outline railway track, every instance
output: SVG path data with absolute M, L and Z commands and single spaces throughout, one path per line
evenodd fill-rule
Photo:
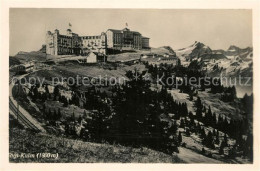
M 20 120 L 23 124 L 24 122 L 24 125 L 30 129 L 31 129 L 36 132 L 40 132 L 40 130 L 31 122 L 19 111 L 10 98 L 9 99 L 9 109 L 17 116 L 18 120 Z
M 42 131 L 38 128 L 29 120 L 21 113 L 17 107 L 13 102 L 11 98 L 9 96 L 9 110 L 10 110 L 15 114 L 18 119 L 19 120 L 27 127 L 32 130 L 36 132 L 40 132 Z M 9 86 L 12 82 L 12 78 L 9 78 Z M 14 88 L 12 87 L 11 87 L 9 88 Z

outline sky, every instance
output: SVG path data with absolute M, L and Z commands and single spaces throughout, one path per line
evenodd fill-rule
M 207 10 L 199 9 L 114 9 L 61 9 L 35 8 L 31 9 L 23 8 L 11 8 L 9 12 L 10 42 L 9 49 L 10 55 L 14 55 L 20 51 L 30 51 L 39 50 L 45 42 L 45 35 L 48 30 L 53 31 L 57 28 L 61 34 L 66 34 L 66 30 L 71 22 L 73 32 L 83 36 L 92 35 L 98 35 L 108 29 L 121 29 L 125 28 L 127 22 L 129 30 L 138 31 L 144 36 L 150 38 L 150 47 L 170 46 L 174 49 L 184 48 L 192 44 L 196 41 L 201 42 L 213 49 L 222 49 L 226 50 L 231 45 L 235 45 L 242 48 L 252 46 L 252 10 L 235 9 L 225 10 L 211 9 Z

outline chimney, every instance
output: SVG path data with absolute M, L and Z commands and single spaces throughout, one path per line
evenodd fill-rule
M 72 35 L 72 33 L 71 29 L 67 29 L 67 34 L 68 36 Z
M 57 29 L 55 29 L 55 33 L 59 34 L 59 30 Z

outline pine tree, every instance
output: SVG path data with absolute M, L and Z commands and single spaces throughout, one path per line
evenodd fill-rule
M 226 146 L 228 145 L 228 141 L 227 134 L 225 132 L 224 138 L 223 145 Z
M 52 113 L 50 107 L 49 109 L 49 113 L 48 111 L 47 119 L 50 120 L 52 119 Z
M 215 111 L 212 115 L 211 124 L 212 127 L 216 128 L 217 123 Z
M 54 109 L 52 120 L 55 120 L 55 122 L 58 118 L 56 110 Z
M 218 115 L 217 128 L 222 131 L 223 131 L 223 119 L 220 114 Z
M 193 93 L 189 93 L 189 100 L 192 101 L 193 101 Z
M 201 91 L 205 91 L 205 82 L 204 77 L 201 81 Z
M 225 146 L 222 140 L 219 150 L 219 154 L 221 155 L 224 154 L 224 148 Z
M 82 119 L 82 118 L 81 114 L 78 118 L 78 123 L 81 123 Z
M 48 85 L 45 85 L 45 93 L 48 94 L 49 94 L 49 92 Z
M 68 106 L 68 102 L 67 98 L 64 98 L 64 100 L 63 107 L 67 107 Z
M 219 131 L 217 130 L 216 136 L 215 143 L 218 144 L 220 143 L 219 138 Z
M 189 114 L 188 110 L 187 103 L 184 103 L 184 110 L 185 116 L 188 116 L 188 112 Z
M 205 139 L 206 137 L 205 129 L 201 127 L 200 136 L 201 134 L 201 139 Z
M 44 102 L 42 110 L 44 114 L 46 111 L 46 106 Z
M 211 108 L 209 105 L 209 108 L 205 115 L 204 121 L 205 125 L 209 126 L 210 124 L 211 126 L 212 121 L 211 123 L 212 119 L 212 115 Z
M 216 136 L 216 131 L 217 130 L 213 129 L 213 136 Z
M 76 118 L 75 117 L 74 110 L 71 116 L 71 121 L 74 122 L 75 122 Z
M 57 84 L 54 88 L 54 93 L 53 91 L 54 96 L 54 100 L 56 100 L 56 99 L 59 94 L 59 89 Z
M 194 116 L 192 112 L 190 111 L 188 117 L 189 115 L 190 120 L 192 117 L 194 120 Z
M 205 150 L 203 146 L 202 150 L 202 154 L 205 154 Z
M 178 137 L 178 142 L 181 143 L 182 141 L 182 136 L 180 131 Z
M 185 124 L 183 119 L 182 117 L 180 124 L 181 125 L 178 127 L 183 128 L 185 127 Z
M 234 87 L 233 85 L 231 90 L 232 102 L 236 97 L 237 99 L 236 90 L 235 85 Z
M 58 119 L 61 119 L 62 116 L 60 108 L 58 110 Z
M 86 119 L 87 118 L 87 114 L 85 109 L 83 113 L 83 118 Z
M 209 131 L 207 136 L 206 139 L 206 143 L 205 141 L 206 146 L 208 146 L 210 148 L 214 149 L 215 147 L 213 141 L 213 136 L 211 131 Z
M 186 136 L 190 136 L 190 129 L 188 128 L 186 128 L 186 133 L 185 131 L 186 135 Z
M 201 102 L 200 97 L 198 97 L 196 103 L 197 110 L 196 111 L 196 116 L 198 120 L 201 120 L 202 118 L 202 110 L 203 106 Z

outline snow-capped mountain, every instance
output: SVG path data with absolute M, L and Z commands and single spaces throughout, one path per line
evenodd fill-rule
M 213 50 L 209 47 L 201 43 L 196 41 L 195 43 L 190 46 L 186 48 L 175 50 L 177 56 L 181 61 L 182 65 L 189 66 L 192 61 L 194 61 L 200 66 L 201 70 L 205 70 L 209 75 L 218 76 L 221 74 L 224 76 L 239 76 L 237 75 L 245 76 L 252 76 L 252 67 L 253 49 L 250 47 L 243 49 L 233 45 L 229 47 L 226 51 L 224 50 Z
M 212 54 L 212 52 L 211 48 L 207 46 L 202 43 L 196 41 L 195 43 L 186 48 L 182 48 L 182 49 L 175 50 L 177 57 L 179 57 L 182 63 L 182 65 L 187 66 L 189 65 L 191 61 L 195 60 L 199 60 L 206 58 L 210 55 Z
M 241 75 L 242 77 L 251 76 L 252 76 L 253 67 L 253 49 L 249 47 L 244 49 L 234 46 L 230 46 L 227 51 L 223 51 L 222 54 L 226 56 L 226 59 L 222 60 L 217 60 L 214 62 L 210 61 L 207 65 L 207 70 L 210 72 L 218 72 L 225 76 L 236 76 Z M 219 51 L 216 52 L 220 53 Z

